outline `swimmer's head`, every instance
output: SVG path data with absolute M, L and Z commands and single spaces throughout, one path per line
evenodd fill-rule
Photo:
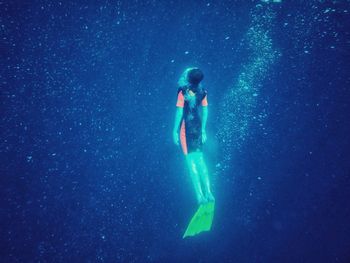
M 193 85 L 197 85 L 203 80 L 204 76 L 203 72 L 200 69 L 196 68 L 192 68 L 188 73 L 187 78 L 189 83 Z
M 197 86 L 203 78 L 204 76 L 202 72 L 202 71 L 195 67 L 188 67 L 190 68 L 186 68 L 184 72 L 182 73 L 178 82 L 178 86 L 181 87 L 183 87 L 191 85 Z M 195 84 L 196 83 L 198 84 Z

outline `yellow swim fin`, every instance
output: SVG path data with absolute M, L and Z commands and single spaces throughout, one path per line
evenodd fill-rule
M 201 204 L 195 214 L 192 218 L 183 236 L 183 238 L 196 235 L 204 231 L 210 231 L 212 224 L 214 213 L 215 206 L 215 202 L 207 202 L 209 203 Z

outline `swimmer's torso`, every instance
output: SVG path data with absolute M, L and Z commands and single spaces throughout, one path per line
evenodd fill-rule
M 206 107 L 206 98 L 207 92 L 202 89 L 191 89 L 191 87 L 183 87 L 178 90 L 178 97 L 182 96 L 183 102 L 183 118 L 181 128 L 182 138 L 182 145 L 186 144 L 185 150 L 183 146 L 184 153 L 196 151 L 201 151 L 202 147 L 202 143 L 201 126 L 202 126 L 201 117 L 199 111 L 201 105 Z

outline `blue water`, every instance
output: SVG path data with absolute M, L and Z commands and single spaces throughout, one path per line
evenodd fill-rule
M 0 134 L 0 262 L 350 262 L 350 151 L 350 23 L 350 1 L 251 1 L 0 1 L 0 83 L 1 87 Z M 212 230 L 192 238 L 182 239 L 183 233 L 196 208 L 195 196 L 181 150 L 172 143 L 172 133 L 178 80 L 185 67 L 200 67 L 205 75 L 203 85 L 208 91 L 209 112 L 208 127 L 208 141 L 204 148 L 216 200 L 216 210 Z

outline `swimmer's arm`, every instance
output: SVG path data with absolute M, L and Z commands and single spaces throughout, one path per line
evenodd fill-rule
M 179 145 L 179 134 L 178 132 L 180 124 L 182 119 L 183 113 L 183 107 L 177 107 L 175 118 L 173 133 L 173 139 L 175 144 L 178 145 Z
M 208 107 L 206 106 L 202 106 L 202 131 L 205 131 L 207 121 L 208 115 Z
M 177 133 L 179 129 L 180 124 L 182 119 L 183 113 L 183 107 L 175 107 L 177 108 L 175 116 L 175 119 L 173 132 L 176 132 Z

